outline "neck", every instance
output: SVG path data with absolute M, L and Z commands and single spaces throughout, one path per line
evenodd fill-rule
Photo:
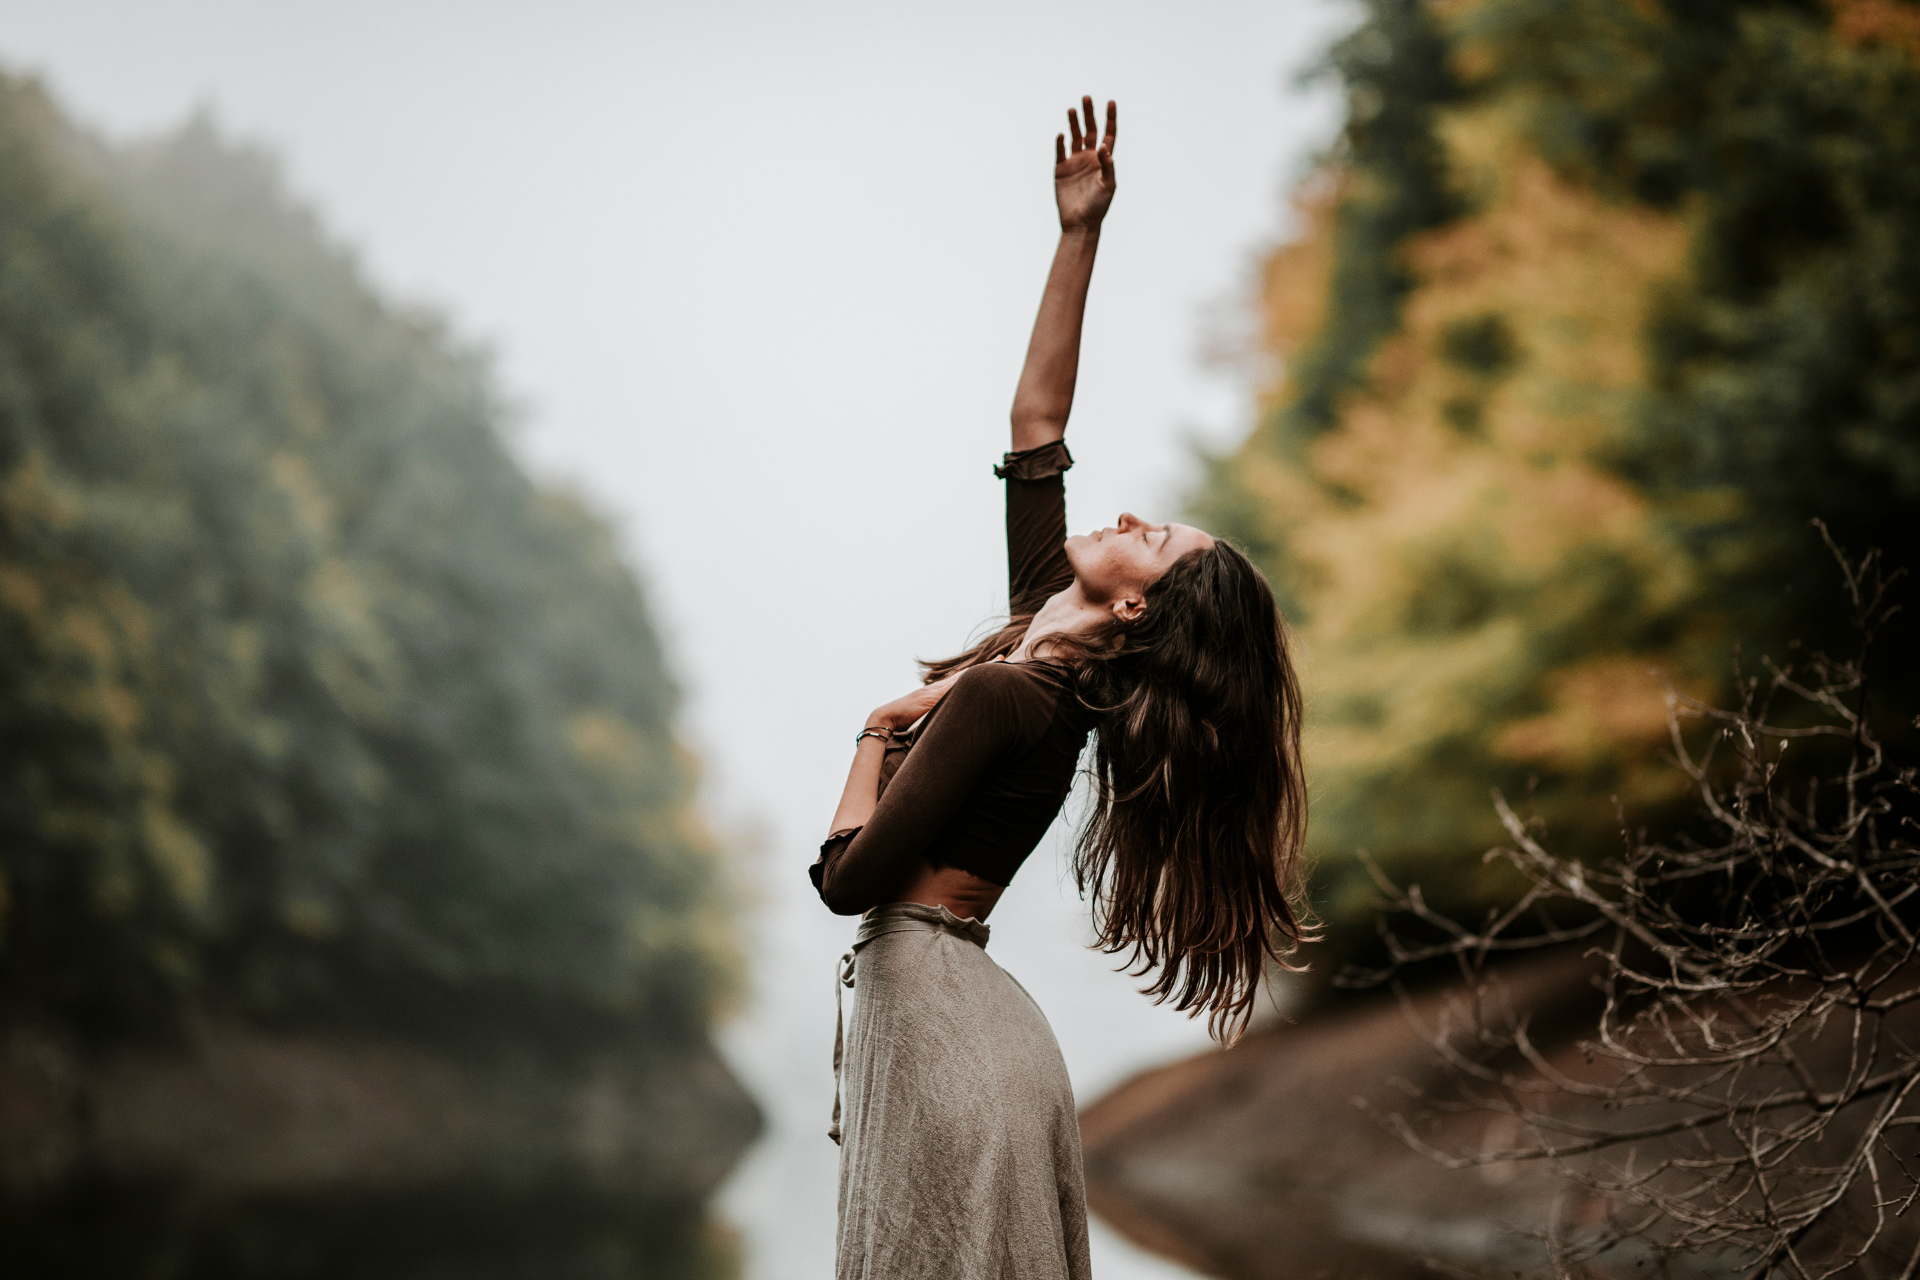
M 1111 618 L 1110 610 L 1104 605 L 1095 603 L 1083 595 L 1079 582 L 1075 582 L 1050 598 L 1035 615 L 1022 642 L 1009 656 L 1009 661 L 1026 661 L 1045 654 L 1048 639 L 1064 636 L 1086 637 L 1093 634 Z

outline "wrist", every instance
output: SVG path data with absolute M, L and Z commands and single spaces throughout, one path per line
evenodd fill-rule
M 1100 222 L 1070 224 L 1063 222 L 1061 226 L 1062 240 L 1097 241 L 1101 231 Z

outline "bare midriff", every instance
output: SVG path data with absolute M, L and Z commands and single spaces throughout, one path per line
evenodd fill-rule
M 961 919 L 972 918 L 984 921 L 1004 891 L 1004 887 L 958 868 L 936 868 L 923 863 L 901 891 L 899 900 L 946 908 Z

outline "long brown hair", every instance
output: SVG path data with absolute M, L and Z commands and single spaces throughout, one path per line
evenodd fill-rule
M 1111 954 L 1125 952 L 1136 975 L 1158 971 L 1145 993 L 1180 1010 L 1208 1011 L 1211 1034 L 1229 1044 L 1246 1030 L 1268 960 L 1282 966 L 1307 933 L 1302 911 L 1307 796 L 1300 758 L 1301 695 L 1288 650 L 1286 629 L 1264 576 L 1240 550 L 1220 540 L 1181 558 L 1146 591 L 1144 613 L 1133 623 L 1110 622 L 1097 634 L 1049 640 L 1049 657 L 1068 663 L 1081 701 L 1095 716 L 1092 809 L 1075 851 L 1076 883 L 1093 901 L 1098 946 Z M 1032 618 L 1025 614 L 946 662 L 925 664 L 929 681 L 1010 652 L 1022 641 Z

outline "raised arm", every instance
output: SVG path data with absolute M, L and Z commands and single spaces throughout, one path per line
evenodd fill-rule
M 1117 187 L 1112 155 L 1118 126 L 1114 102 L 1107 103 L 1104 139 L 1097 139 L 1091 97 L 1083 97 L 1079 114 L 1070 108 L 1071 152 L 1065 134 L 1056 137 L 1055 190 L 1061 225 L 1061 236 L 1044 291 L 1011 411 L 1012 451 L 1030 450 L 1063 437 L 1074 395 L 1085 306 L 1102 223 Z

